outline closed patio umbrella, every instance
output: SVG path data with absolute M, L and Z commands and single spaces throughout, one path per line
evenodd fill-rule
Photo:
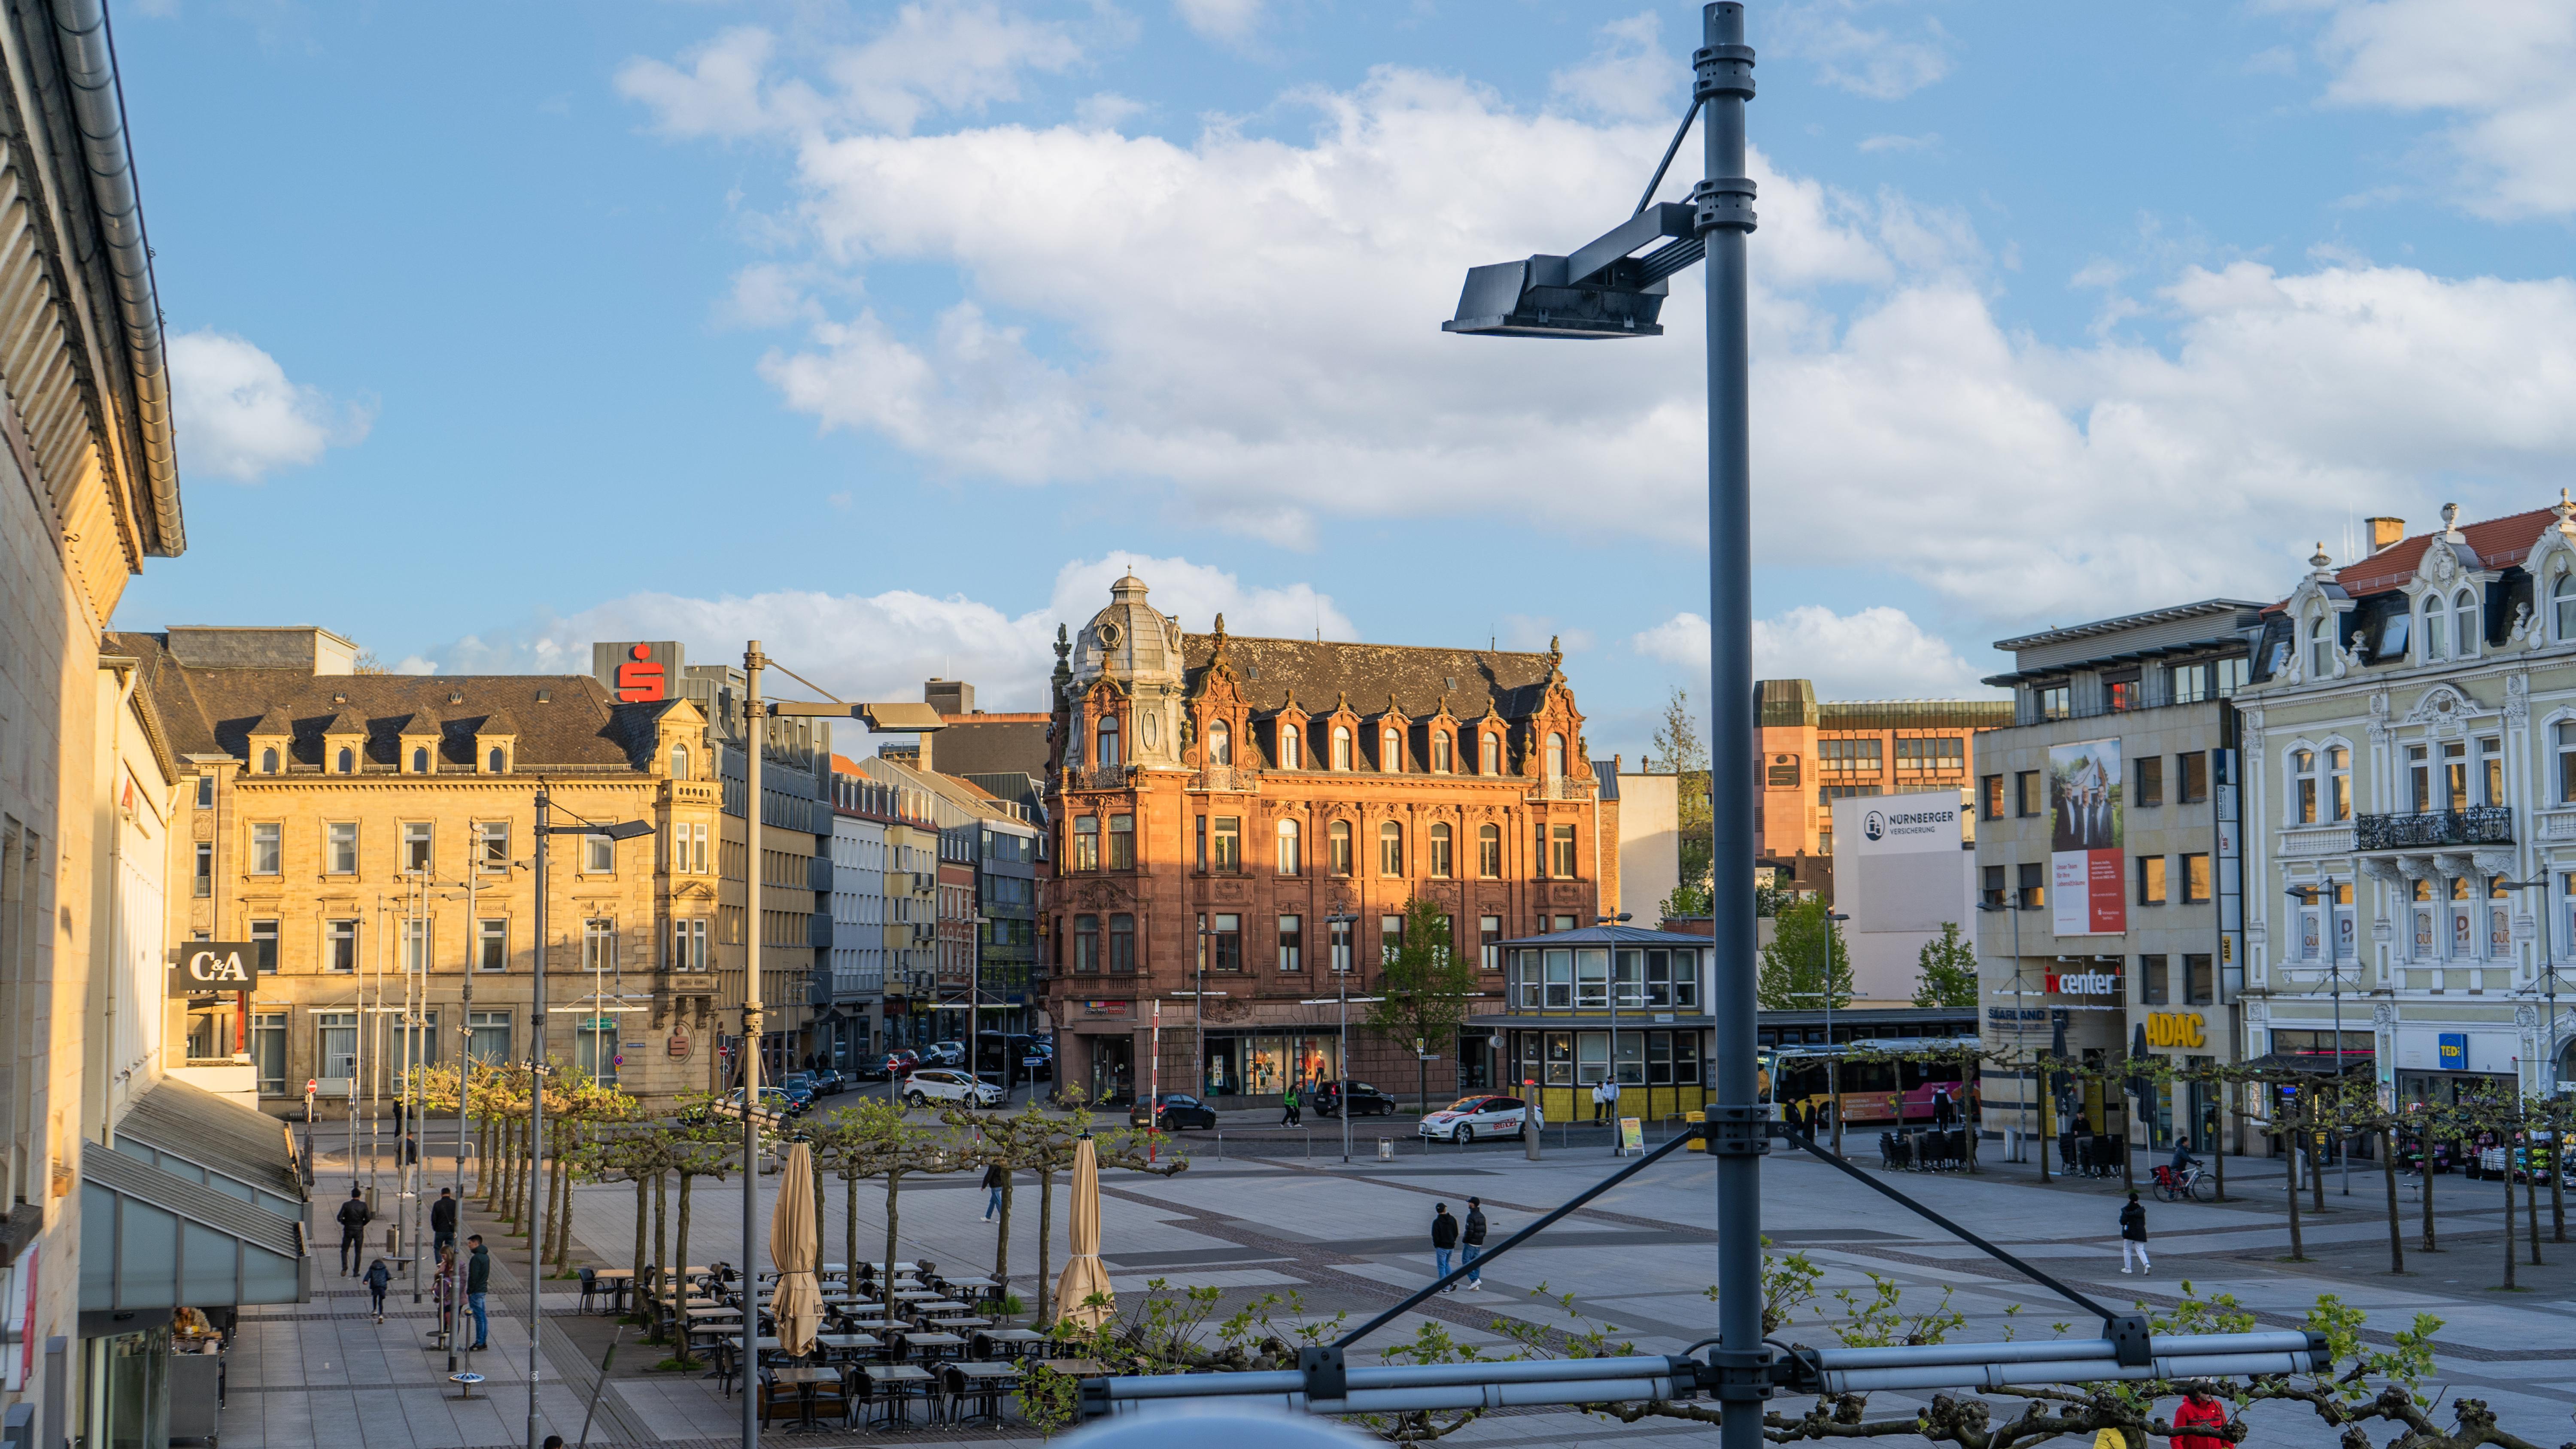
M 1078 1142 L 1072 1171 L 1069 1222 L 1070 1257 L 1057 1286 L 1056 1300 L 1061 1318 L 1095 1328 L 1112 1317 L 1111 1287 L 1099 1257 L 1101 1230 L 1098 1163 L 1093 1142 L 1087 1135 Z M 1105 1301 L 1097 1304 L 1087 1302 L 1096 1294 Z
M 818 1225 L 814 1208 L 813 1169 L 809 1144 L 793 1143 L 779 1178 L 778 1201 L 772 1215 L 769 1249 L 772 1265 L 779 1275 L 769 1306 L 782 1352 L 797 1357 L 811 1350 L 820 1324 L 822 1303 L 815 1271 L 819 1256 Z

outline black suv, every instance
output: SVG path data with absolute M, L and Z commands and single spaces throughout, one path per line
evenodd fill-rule
M 1159 1120 L 1154 1125 L 1169 1133 L 1192 1127 L 1212 1130 L 1218 1125 L 1215 1111 L 1195 1098 L 1187 1095 L 1166 1095 L 1159 1102 Z M 1140 1099 L 1128 1113 L 1130 1125 L 1146 1126 L 1148 1103 Z
M 1356 1117 L 1375 1115 L 1392 1115 L 1398 1108 L 1394 1098 L 1365 1083 L 1351 1082 L 1349 1086 L 1352 1115 Z M 1339 1115 L 1341 1082 L 1335 1080 L 1326 1080 L 1316 1086 L 1308 1103 L 1320 1116 L 1331 1117 Z

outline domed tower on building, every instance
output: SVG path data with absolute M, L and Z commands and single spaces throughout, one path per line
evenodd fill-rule
M 1130 572 L 1111 586 L 1112 601 L 1092 617 L 1073 642 L 1067 709 L 1065 765 L 1078 765 L 1093 779 L 1112 779 L 1130 768 L 1178 768 L 1181 763 L 1184 678 L 1184 634 L 1177 619 L 1162 615 L 1147 603 L 1148 586 Z

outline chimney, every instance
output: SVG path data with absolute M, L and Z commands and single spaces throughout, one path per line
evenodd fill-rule
M 2372 553 L 2384 550 L 2402 540 L 2405 535 L 2404 521 L 2399 518 L 2384 516 L 2374 516 L 2365 520 L 2370 530 Z

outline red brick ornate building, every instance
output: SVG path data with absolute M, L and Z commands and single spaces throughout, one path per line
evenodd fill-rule
M 1191 634 L 1146 604 L 1147 585 L 1131 575 L 1112 586 L 1112 602 L 1069 640 L 1058 631 L 1047 798 L 1060 873 L 1046 887 L 1045 979 L 1065 1080 L 1117 1098 L 1151 1087 L 1155 1012 L 1160 1004 L 1162 1091 L 1274 1098 L 1289 1080 L 1329 1079 L 1339 1071 L 1336 989 L 1367 996 L 1413 897 L 1439 902 L 1457 950 L 1473 953 L 1490 1002 L 1502 1001 L 1502 939 L 1587 925 L 1618 896 L 1615 774 L 1596 774 L 1586 754 L 1580 714 L 1554 648 L 1543 654 L 1228 637 L 1220 615 L 1209 634 Z M 1433 1093 L 1491 1085 L 1496 1067 L 1489 1033 L 1434 1044 Z M 1353 1025 L 1351 1075 L 1407 1094 L 1415 1079 L 1410 1043 L 1389 1043 Z M 1196 1004 L 1205 1000 L 1204 1053 L 1194 1058 Z

